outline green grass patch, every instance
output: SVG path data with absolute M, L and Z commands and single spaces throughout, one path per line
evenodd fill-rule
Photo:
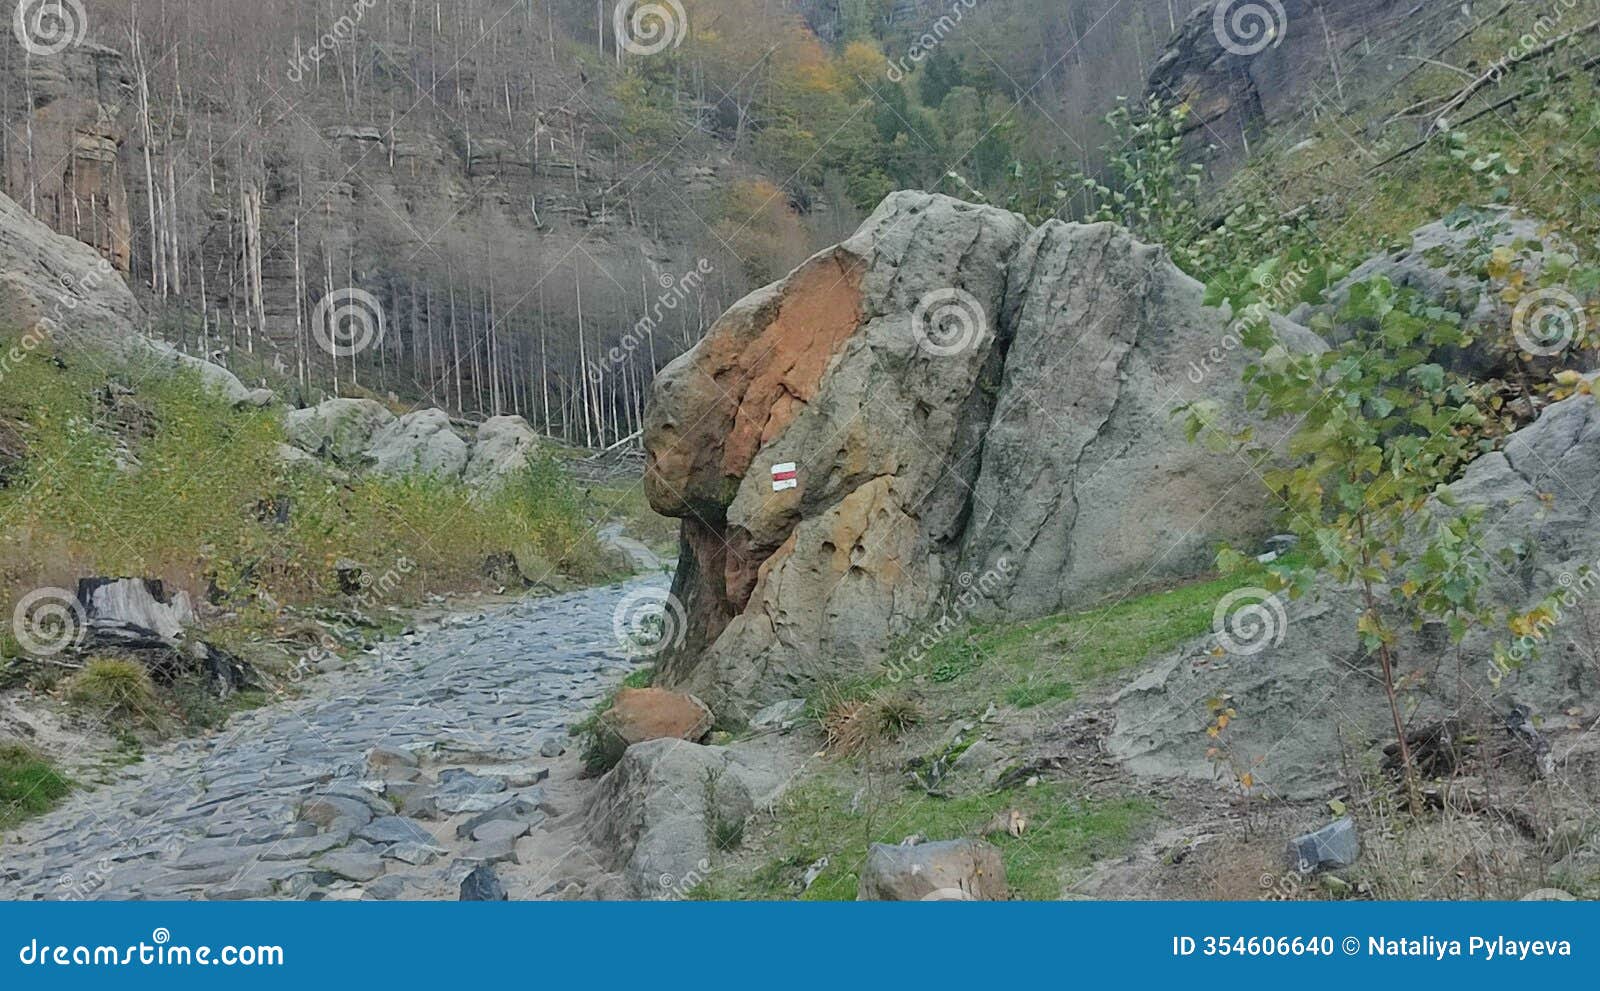
M 459 479 L 363 475 L 342 482 L 319 470 L 286 466 L 276 455 L 284 434 L 276 410 L 235 410 L 189 371 L 114 367 L 108 381 L 101 365 L 66 351 L 55 360 L 41 350 L 14 365 L 0 381 L 0 424 L 19 442 L 24 456 L 6 465 L 7 484 L 0 492 L 0 594 L 7 602 L 40 585 L 71 587 L 82 574 L 153 576 L 246 614 L 255 601 L 310 604 L 337 592 L 334 563 L 344 557 L 363 563 L 375 579 L 371 607 L 414 601 L 425 593 L 492 588 L 484 567 L 491 556 L 528 551 L 582 582 L 610 578 L 591 525 L 596 508 L 553 459 L 538 460 L 487 499 L 477 499 Z M 14 342 L 0 334 L 0 350 Z
M 0 743 L 0 828 L 8 827 L 21 820 L 48 811 L 71 790 L 71 782 L 47 761 L 27 747 L 12 743 Z
M 1080 689 L 1126 671 L 1210 630 L 1217 600 L 1234 589 L 1265 582 L 1266 572 L 1253 570 L 1244 574 L 1199 581 L 1137 596 L 1093 610 L 1061 614 L 1029 622 L 973 626 L 946 637 L 927 652 L 909 674 L 939 687 L 939 695 L 972 702 L 968 696 L 979 693 L 1021 709 L 1074 698 Z M 887 688 L 886 679 L 853 685 L 849 692 L 862 696 Z
M 1021 838 L 997 832 L 986 839 L 1000 848 L 1013 897 L 1032 900 L 1059 899 L 1066 871 L 1124 851 L 1154 818 L 1153 805 L 1140 798 L 1101 799 L 1081 795 L 1065 784 L 1051 782 L 962 798 L 940 799 L 908 791 L 897 792 L 883 806 L 851 812 L 851 792 L 825 780 L 814 780 L 798 786 L 778 802 L 776 831 L 768 845 L 785 853 L 742 874 L 735 868 L 720 872 L 693 893 L 698 898 L 725 900 L 769 900 L 802 897 L 807 900 L 854 900 L 870 843 L 896 843 L 917 832 L 933 840 L 978 836 L 1000 812 L 1018 808 L 1029 822 Z M 807 866 L 825 856 L 831 861 L 808 891 L 800 895 L 800 879 Z

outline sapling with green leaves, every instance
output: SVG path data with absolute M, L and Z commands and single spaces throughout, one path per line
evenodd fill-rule
M 1459 317 L 1379 278 L 1353 287 L 1338 322 L 1353 329 L 1343 341 L 1318 354 L 1290 351 L 1278 340 L 1261 297 L 1246 286 L 1237 300 L 1241 343 L 1259 356 L 1245 371 L 1247 406 L 1266 420 L 1291 424 L 1281 454 L 1250 433 L 1224 437 L 1215 430 L 1215 410 L 1198 403 L 1187 408 L 1189 438 L 1244 444 L 1268 466 L 1262 477 L 1283 502 L 1286 524 L 1300 539 L 1299 553 L 1269 565 L 1270 581 L 1292 599 L 1327 580 L 1358 589 L 1363 607 L 1355 625 L 1363 647 L 1377 656 L 1413 810 L 1421 794 L 1406 735 L 1397 650 L 1397 623 L 1441 622 L 1457 643 L 1489 616 L 1480 596 L 1485 561 L 1475 536 L 1482 512 L 1456 509 L 1446 487 L 1487 445 L 1482 387 L 1447 370 L 1432 358 L 1440 349 L 1469 343 Z M 1218 561 L 1225 571 L 1254 561 L 1225 548 Z

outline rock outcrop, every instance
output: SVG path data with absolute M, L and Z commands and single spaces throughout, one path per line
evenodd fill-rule
M 1462 5 L 1454 0 L 1284 0 L 1268 3 L 1251 0 L 1216 0 L 1192 11 L 1151 72 L 1147 92 L 1172 104 L 1183 102 L 1190 106 L 1188 151 L 1195 158 L 1211 158 L 1227 168 L 1259 149 L 1269 128 L 1281 137 L 1295 133 L 1292 126 L 1307 116 L 1305 107 L 1313 101 L 1321 111 L 1359 110 L 1376 97 L 1385 96 L 1395 81 L 1463 29 Z
M 1009 893 L 1000 851 L 991 844 L 979 840 L 964 839 L 911 845 L 872 844 L 859 881 L 858 901 L 991 901 L 1008 899 Z
M 646 491 L 658 512 L 683 518 L 683 551 L 674 591 L 689 615 L 683 646 L 661 664 L 664 682 L 694 691 L 720 714 L 745 719 L 762 705 L 805 694 L 820 681 L 868 673 L 883 662 L 892 644 L 955 598 L 965 614 L 1032 615 L 1087 604 L 1129 583 L 1192 570 L 1209 559 L 1214 541 L 1248 539 L 1266 528 L 1269 513 L 1249 465 L 1187 445 L 1172 416 L 1186 403 L 1204 397 L 1236 410 L 1243 355 L 1227 344 L 1228 316 L 1202 305 L 1202 289 L 1153 248 L 1114 226 L 1050 223 L 1036 231 L 1015 214 L 928 194 L 898 192 L 887 199 L 855 236 L 732 307 L 697 347 L 660 373 L 646 423 Z M 1279 332 L 1297 347 L 1320 347 L 1310 332 L 1284 323 Z
M 337 398 L 324 401 L 315 406 L 288 411 L 285 418 L 285 433 L 289 442 L 305 452 L 331 458 L 342 463 L 359 463 L 366 453 L 378 431 L 394 422 L 395 415 L 376 400 Z
M 464 471 L 464 478 L 470 484 L 480 487 L 490 487 L 526 466 L 539 448 L 539 436 L 521 416 L 500 416 L 488 419 L 479 426 L 475 443 Z
M 1536 722 L 1600 694 L 1600 670 L 1592 663 L 1592 631 L 1600 621 L 1600 513 L 1593 504 L 1593 480 L 1600 471 L 1600 409 L 1592 396 L 1580 395 L 1552 405 L 1532 424 L 1513 435 L 1503 450 L 1480 457 L 1449 490 L 1457 511 L 1434 505 L 1441 514 L 1480 507 L 1486 600 L 1519 613 L 1554 599 L 1556 617 L 1537 637 L 1513 640 L 1503 624 L 1473 630 L 1458 649 L 1435 623 L 1414 631 L 1405 622 L 1395 652 L 1401 676 L 1414 686 L 1405 697 L 1413 726 L 1463 712 L 1486 716 L 1502 739 L 1512 706 L 1524 707 Z M 1375 656 L 1360 648 L 1354 626 L 1362 608 L 1354 590 L 1330 587 L 1284 608 L 1281 604 L 1261 614 L 1263 639 L 1231 654 L 1208 638 L 1190 643 L 1153 667 L 1119 694 L 1109 750 L 1133 772 L 1151 776 L 1214 780 L 1206 728 L 1213 716 L 1206 700 L 1226 695 L 1237 714 L 1228 727 L 1228 752 L 1272 796 L 1324 797 L 1340 778 L 1342 757 L 1394 739 Z M 1493 661 L 1496 645 L 1521 664 L 1501 677 Z
M 455 433 L 448 414 L 443 409 L 427 408 L 408 413 L 379 428 L 373 437 L 367 453 L 372 460 L 376 471 L 387 474 L 425 474 L 448 478 L 459 478 L 468 461 L 469 451 L 467 443 Z

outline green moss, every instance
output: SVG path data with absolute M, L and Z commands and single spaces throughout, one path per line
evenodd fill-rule
M 71 790 L 71 782 L 48 762 L 29 748 L 13 743 L 0 743 L 0 828 L 8 827 L 25 818 L 48 811 Z

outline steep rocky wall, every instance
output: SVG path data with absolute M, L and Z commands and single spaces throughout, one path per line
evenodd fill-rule
M 683 562 L 674 590 L 689 614 L 685 643 L 662 666 L 667 682 L 689 686 L 726 716 L 748 715 L 752 706 L 805 693 L 820 682 L 878 671 L 894 644 L 953 597 L 976 587 L 982 599 L 962 607 L 971 614 L 1034 615 L 1090 603 L 1133 583 L 1197 568 L 1219 538 L 1250 539 L 1270 518 L 1248 464 L 1186 444 L 1172 416 L 1187 402 L 1205 397 L 1236 409 L 1240 353 L 1225 347 L 1228 316 L 1202 306 L 1202 291 L 1156 249 L 1109 225 L 1048 224 L 1036 231 L 1013 213 L 909 191 L 890 196 L 853 237 L 731 308 L 700 345 L 661 372 L 646 420 L 647 490 L 657 511 L 684 518 Z M 1321 346 L 1309 332 L 1285 323 L 1280 330 L 1297 347 Z M 794 487 L 775 484 L 774 472 L 794 464 Z
M 1191 12 L 1151 72 L 1147 92 L 1171 102 L 1187 102 L 1192 110 L 1188 148 L 1193 158 L 1212 160 L 1225 171 L 1259 148 L 1271 132 L 1284 148 L 1297 124 L 1344 111 L 1360 112 L 1404 74 L 1410 72 L 1471 23 L 1473 5 L 1450 0 L 1217 0 Z

